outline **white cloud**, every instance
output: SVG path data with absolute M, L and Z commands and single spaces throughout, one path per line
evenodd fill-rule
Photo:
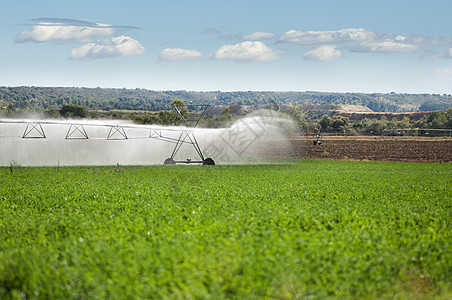
M 361 28 L 357 29 L 343 29 L 335 31 L 304 31 L 290 30 L 283 34 L 279 40 L 279 42 L 305 45 L 310 44 L 340 43 L 357 41 L 361 41 L 372 40 L 376 38 L 374 33 Z
M 242 40 L 256 40 L 271 39 L 277 36 L 273 33 L 267 32 L 254 32 L 247 35 L 242 36 Z
M 204 57 L 202 53 L 196 50 L 189 49 L 173 48 L 168 48 L 161 51 L 161 52 L 159 56 L 159 60 L 163 62 L 175 62 L 194 59 L 200 58 Z
M 334 31 L 304 31 L 290 30 L 283 34 L 278 42 L 304 45 L 329 44 L 335 44 L 346 43 L 351 44 L 350 52 L 381 53 L 405 53 L 414 51 L 419 49 L 422 45 L 444 43 L 449 41 L 448 37 L 438 38 L 427 38 L 416 36 L 411 36 L 407 37 L 390 33 L 378 34 L 361 28 L 355 29 L 342 29 Z
M 101 41 L 86 44 L 78 48 L 72 49 L 70 58 L 76 60 L 91 60 L 95 59 L 108 58 L 130 56 L 144 54 L 146 49 L 141 45 L 141 43 L 129 37 L 125 36 L 120 36 L 109 39 L 105 39 Z
M 35 42 L 40 43 L 44 42 L 55 43 L 86 43 L 86 44 L 72 50 L 70 56 L 71 59 L 78 60 L 88 60 L 104 58 L 128 56 L 142 54 L 146 51 L 138 41 L 126 36 L 121 36 L 113 37 L 117 32 L 118 29 L 137 29 L 137 27 L 129 26 L 117 26 L 80 20 L 59 18 L 40 18 L 33 20 L 37 23 L 32 26 L 32 30 L 19 33 L 16 37 L 16 43 Z M 93 41 L 101 37 L 105 37 L 105 40 Z
M 342 54 L 340 50 L 336 49 L 336 46 L 324 45 L 323 45 L 304 54 L 303 58 L 307 60 L 324 61 L 333 61 L 338 59 L 341 58 Z
M 267 62 L 274 61 L 280 59 L 279 51 L 275 51 L 267 47 L 264 43 L 257 41 L 247 41 L 238 44 L 232 45 L 225 45 L 219 48 L 215 53 L 212 58 L 218 60 L 233 60 L 237 62 L 248 63 L 252 63 Z
M 41 22 L 33 26 L 31 31 L 26 31 L 19 33 L 16 37 L 16 42 L 20 43 L 29 42 L 81 42 L 90 42 L 93 38 L 103 36 L 112 36 L 115 32 L 111 25 L 96 23 L 95 26 L 84 26 L 68 25 L 63 23 Z
M 382 41 L 366 42 L 362 43 L 355 47 L 350 51 L 355 52 L 362 52 L 383 53 L 404 53 L 413 51 L 418 49 L 418 46 L 412 44 L 391 40 L 385 40 L 387 41 Z

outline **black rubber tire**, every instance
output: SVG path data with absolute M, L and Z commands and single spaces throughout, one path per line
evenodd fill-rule
M 174 165 L 177 163 L 173 160 L 175 159 L 169 158 L 168 158 L 164 161 L 164 165 Z
M 203 165 L 215 165 L 215 163 L 213 159 L 211 158 L 207 158 L 203 161 Z

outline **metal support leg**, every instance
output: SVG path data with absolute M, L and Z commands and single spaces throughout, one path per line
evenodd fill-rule
M 89 139 L 89 138 L 82 124 L 71 124 L 67 133 L 66 138 L 67 139 Z M 76 132 L 81 133 L 82 137 L 75 137 L 72 135 Z
M 41 124 L 38 122 L 36 123 L 27 123 L 27 125 L 23 135 L 23 138 L 46 138 L 46 136 Z M 38 133 L 38 136 L 30 136 L 31 131 L 32 132 L 34 132 Z
M 110 130 L 107 137 L 107 140 L 114 139 L 128 139 L 127 135 L 123 127 L 119 126 L 111 126 Z M 117 133 L 123 137 L 116 138 L 112 137 Z

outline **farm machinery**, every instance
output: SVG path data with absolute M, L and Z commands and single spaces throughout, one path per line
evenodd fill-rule
M 215 161 L 210 157 L 205 156 L 198 141 L 194 130 L 210 105 L 190 105 L 198 108 L 198 115 L 194 116 L 189 116 L 183 111 L 181 106 L 176 105 L 172 107 L 175 114 L 179 119 L 183 126 L 175 126 L 171 127 L 163 126 L 113 123 L 84 120 L 28 120 L 0 119 L 0 125 L 5 125 L 7 133 L 9 128 L 15 128 L 17 132 L 17 125 L 25 127 L 23 134 L 19 135 L 10 134 L 4 135 L 0 134 L 0 138 L 11 139 L 17 138 L 28 139 L 54 139 L 77 140 L 91 140 L 95 139 L 112 140 L 155 139 L 165 142 L 175 144 L 168 158 L 163 161 L 164 165 L 189 164 L 215 165 Z M 184 160 L 180 159 L 178 155 L 183 145 L 192 146 L 199 158 L 195 159 L 188 158 Z M 60 128 L 67 125 L 67 129 L 65 137 L 52 137 L 46 133 L 47 127 L 53 126 Z M 105 128 L 109 131 L 106 137 L 93 137 L 89 135 L 89 129 L 94 127 Z M 141 132 L 133 136 L 128 134 L 128 131 Z

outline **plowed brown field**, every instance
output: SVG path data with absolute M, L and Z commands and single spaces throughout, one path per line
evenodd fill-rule
M 314 138 L 298 137 L 290 137 L 291 149 L 283 148 L 277 140 L 273 143 L 271 149 L 265 149 L 262 154 L 273 157 L 309 158 L 324 159 L 351 160 L 386 161 L 415 162 L 452 162 L 452 138 L 425 138 L 421 137 L 407 138 L 373 137 L 355 136 L 351 137 L 339 136 L 322 137 L 320 145 L 314 145 Z
M 304 139 L 300 137 L 291 140 L 292 147 L 290 157 L 318 158 L 337 159 L 364 160 L 387 161 L 422 162 L 452 162 L 452 139 L 418 138 L 406 138 L 402 139 L 358 137 L 323 137 L 321 145 L 314 145 L 314 139 Z

